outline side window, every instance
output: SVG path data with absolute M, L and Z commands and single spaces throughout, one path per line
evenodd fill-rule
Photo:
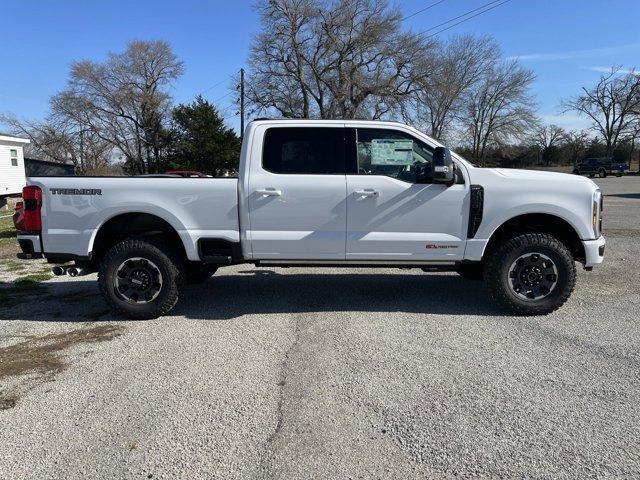
M 17 149 L 11 149 L 10 152 L 11 165 L 14 166 L 18 166 L 18 156 Z
M 432 183 L 433 153 L 432 149 L 422 142 L 409 135 L 399 131 L 383 129 L 357 129 L 357 170 L 359 175 L 384 175 L 410 183 Z
M 273 173 L 284 174 L 345 174 L 344 128 L 310 127 L 287 127 L 283 128 L 273 127 L 266 131 L 264 140 L 262 164 L 264 169 Z

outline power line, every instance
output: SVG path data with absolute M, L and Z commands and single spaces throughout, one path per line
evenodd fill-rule
M 227 74 L 226 77 L 229 77 L 227 78 L 225 78 L 219 82 L 209 87 L 201 92 L 199 93 L 203 94 L 209 91 L 227 81 L 229 80 L 227 79 L 229 78 L 234 79 L 235 78 L 231 75 Z
M 218 98 L 213 101 L 214 104 L 234 93 L 236 92 L 232 91 L 231 91 L 226 94 Z
M 457 23 L 439 31 L 435 34 L 445 31 L 445 30 L 484 13 L 505 3 L 512 0 L 493 0 L 488 3 L 445 21 L 419 33 L 418 35 L 423 35 L 428 32 L 432 31 L 440 27 L 448 24 L 456 20 L 467 16 L 475 12 L 482 11 Z M 481 10 L 489 6 L 491 6 L 489 9 Z M 436 34 L 430 35 L 428 36 L 430 37 Z
M 418 15 L 446 1 L 447 0 L 439 0 L 432 3 L 423 8 L 416 11 L 400 19 L 401 22 Z M 336 8 L 328 12 L 331 15 L 337 15 L 351 6 L 348 3 L 340 8 Z
M 447 0 L 439 0 L 413 13 L 402 18 L 401 21 L 404 21 L 408 19 L 416 16 L 442 3 Z
M 485 13 L 507 3 L 512 0 L 503 0 L 502 2 L 492 6 L 486 9 L 460 21 L 455 23 L 436 32 L 432 34 L 427 36 L 426 39 L 437 35 L 456 26 L 469 20 Z

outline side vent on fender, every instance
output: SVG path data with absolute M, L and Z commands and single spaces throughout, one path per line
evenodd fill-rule
M 470 185 L 470 208 L 467 237 L 473 239 L 482 221 L 483 214 L 484 194 L 484 190 L 482 186 L 478 185 Z

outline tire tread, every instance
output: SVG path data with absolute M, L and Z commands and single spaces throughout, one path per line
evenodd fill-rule
M 184 283 L 184 262 L 175 249 L 162 239 L 153 237 L 141 237 L 137 238 L 130 238 L 116 244 L 103 256 L 98 272 L 98 283 L 100 291 L 112 310 L 116 313 L 125 317 L 138 320 L 157 318 L 169 312 L 178 302 L 180 292 Z M 170 278 L 165 282 L 169 287 L 168 293 L 162 302 L 150 304 L 154 307 L 146 310 L 128 309 L 117 302 L 109 292 L 109 284 L 107 272 L 109 265 L 118 255 L 126 253 L 133 250 L 149 250 L 160 257 L 164 256 L 167 260 L 166 265 L 170 272 Z
M 489 253 L 486 260 L 484 277 L 492 299 L 505 310 L 517 315 L 542 315 L 551 313 L 561 307 L 569 298 L 575 286 L 576 275 L 575 262 L 571 254 L 564 244 L 550 234 L 534 232 L 521 233 L 508 237 Z M 546 247 L 553 250 L 564 259 L 569 268 L 567 283 L 560 297 L 552 304 L 547 303 L 536 305 L 524 305 L 515 301 L 504 287 L 500 277 L 500 272 L 503 261 L 511 251 L 524 247 Z

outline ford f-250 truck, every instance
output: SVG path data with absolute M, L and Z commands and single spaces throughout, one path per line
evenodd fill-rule
M 205 281 L 221 267 L 245 262 L 260 266 L 415 267 L 428 271 L 454 270 L 467 279 L 484 279 L 494 300 L 512 314 L 546 314 L 560 307 L 572 292 L 576 278 L 575 261 L 589 269 L 603 261 L 605 242 L 602 232 L 602 193 L 590 179 L 566 174 L 476 167 L 417 130 L 398 123 L 363 121 L 261 120 L 250 123 L 244 133 L 238 178 L 199 178 L 45 177 L 29 178 L 18 226 L 23 259 L 46 257 L 51 263 L 74 262 L 74 266 L 57 266 L 54 273 L 77 275 L 98 272 L 99 287 L 110 306 L 121 315 L 136 319 L 154 318 L 172 310 L 185 283 Z

